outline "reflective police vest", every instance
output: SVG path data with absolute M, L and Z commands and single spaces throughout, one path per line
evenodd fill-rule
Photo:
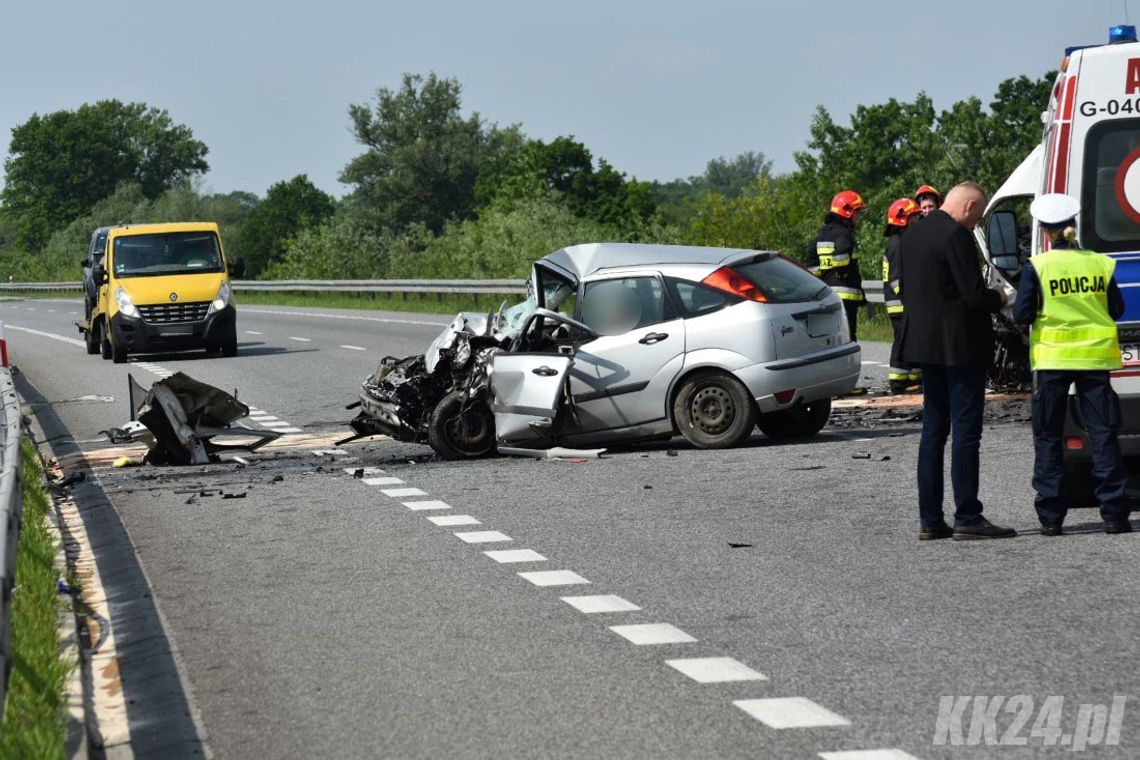
M 1030 334 L 1030 360 L 1034 370 L 1110 370 L 1122 367 L 1117 325 L 1108 313 L 1107 290 L 1115 269 L 1115 260 L 1090 251 L 1066 249 L 1055 249 L 1029 259 L 1040 280 L 1042 304 Z

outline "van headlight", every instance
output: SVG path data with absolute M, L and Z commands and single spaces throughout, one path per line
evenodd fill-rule
M 231 297 L 231 289 L 228 281 L 222 283 L 215 298 L 211 303 L 209 311 L 211 314 L 222 310 L 230 303 Z
M 120 313 L 127 317 L 138 318 L 140 314 L 137 308 L 133 303 L 128 293 L 120 285 L 115 292 L 115 298 L 118 309 Z

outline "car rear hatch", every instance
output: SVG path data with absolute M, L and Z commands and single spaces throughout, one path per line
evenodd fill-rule
M 800 357 L 838 346 L 848 341 L 845 316 L 842 303 L 823 282 L 797 264 L 777 254 L 764 253 L 731 263 L 730 268 L 760 291 L 752 300 L 762 300 L 773 338 L 776 360 Z

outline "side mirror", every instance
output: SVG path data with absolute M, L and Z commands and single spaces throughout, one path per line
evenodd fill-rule
M 89 267 L 90 265 L 90 261 L 86 258 L 84 258 L 80 260 L 80 266 L 85 269 Z
M 990 215 L 986 225 L 986 241 L 991 261 L 998 268 L 1008 270 L 1017 270 L 1020 265 L 1020 252 L 1018 242 L 1018 223 L 1016 211 L 1008 210 L 1000 210 Z
M 93 278 L 95 282 L 100 285 L 105 284 L 109 280 L 107 271 L 105 269 L 102 265 L 96 265 L 93 270 Z
M 245 265 L 244 261 L 241 257 L 237 257 L 231 262 L 229 262 L 228 270 L 231 277 L 238 278 L 243 278 L 245 275 Z

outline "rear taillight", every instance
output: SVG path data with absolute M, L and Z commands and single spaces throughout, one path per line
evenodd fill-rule
M 726 266 L 718 269 L 702 280 L 702 284 L 737 296 L 749 300 L 762 303 L 768 301 L 766 294 L 731 268 Z

